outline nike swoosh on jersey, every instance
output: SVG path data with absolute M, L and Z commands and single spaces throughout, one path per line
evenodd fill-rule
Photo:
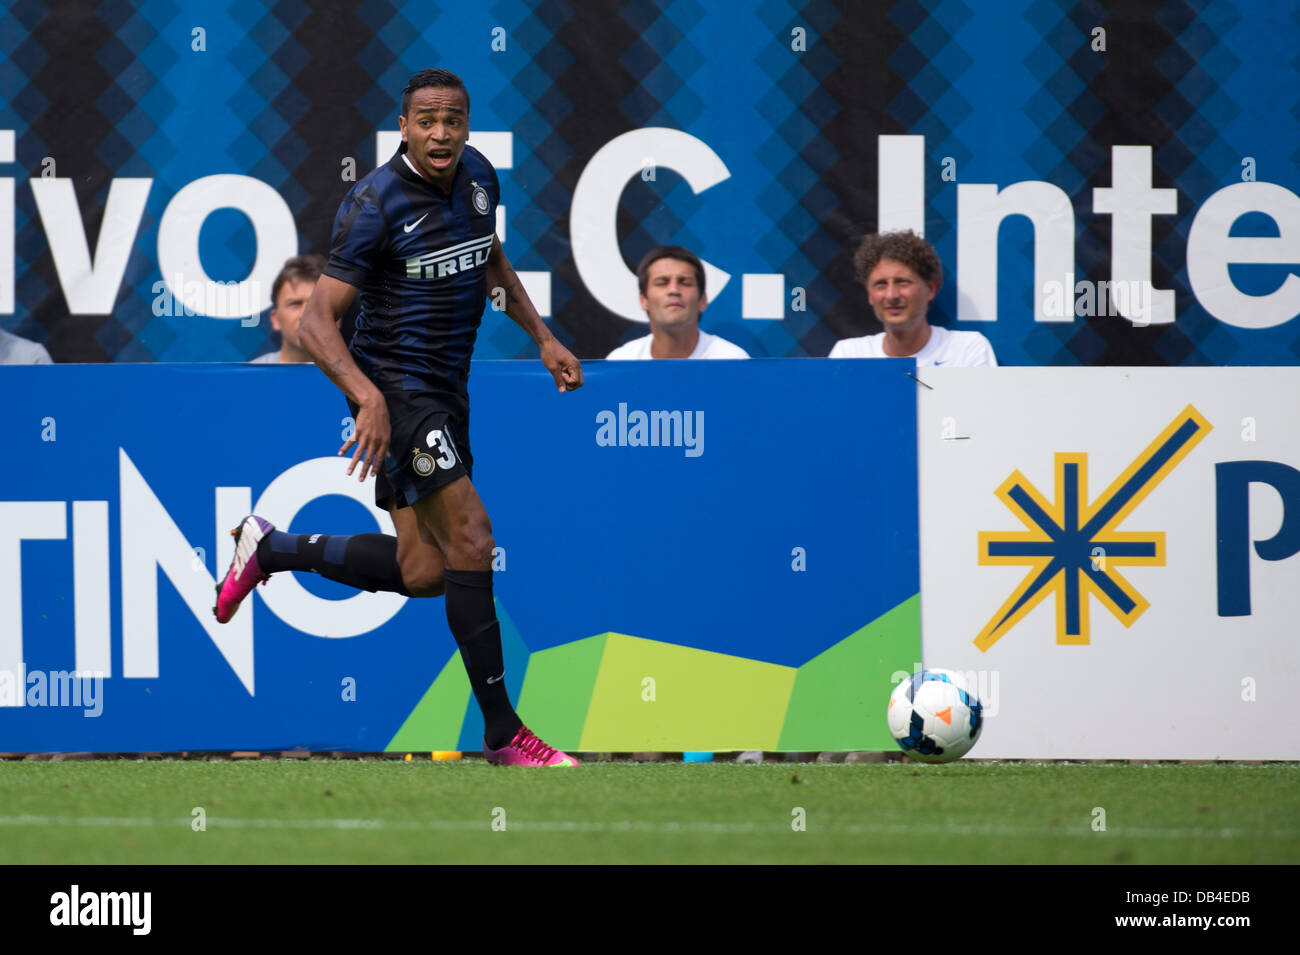
M 408 233 L 418 226 L 425 218 L 427 218 L 428 213 L 427 213 L 414 222 L 404 225 L 404 232 Z
M 496 677 L 489 677 L 485 680 L 489 684 L 494 684 L 498 682 L 503 679 L 505 674 L 503 673 Z

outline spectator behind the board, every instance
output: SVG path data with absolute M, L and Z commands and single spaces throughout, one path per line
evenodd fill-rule
M 0 364 L 50 364 L 54 362 L 48 352 L 42 345 L 4 330 L 0 330 Z
M 637 270 L 641 307 L 646 313 L 652 333 L 617 347 L 606 357 L 611 360 L 681 359 L 744 359 L 750 356 L 739 346 L 699 329 L 699 317 L 708 304 L 703 265 L 695 254 L 680 246 L 660 246 L 643 256 Z
M 865 288 L 874 313 L 884 328 L 883 332 L 838 341 L 829 353 L 830 358 L 914 357 L 918 368 L 930 366 L 997 366 L 991 343 L 979 332 L 954 331 L 929 324 L 927 313 L 942 283 L 942 267 L 938 254 L 928 242 L 910 230 L 866 235 L 854 257 L 855 275 Z
M 309 254 L 289 258 L 273 283 L 270 319 L 274 331 L 280 334 L 280 349 L 251 359 L 255 363 L 305 363 L 313 360 L 301 346 L 298 329 L 301 316 L 325 265 L 325 260 L 321 255 Z

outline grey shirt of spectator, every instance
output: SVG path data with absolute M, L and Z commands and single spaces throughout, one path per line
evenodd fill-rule
M 47 350 L 40 344 L 0 329 L 0 364 L 53 364 L 52 359 Z

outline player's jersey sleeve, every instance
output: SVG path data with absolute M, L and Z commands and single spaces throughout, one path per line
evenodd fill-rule
M 388 230 L 378 195 L 368 183 L 360 183 L 344 200 L 336 216 L 329 260 L 323 273 L 359 289 L 378 260 L 380 250 L 387 240 Z

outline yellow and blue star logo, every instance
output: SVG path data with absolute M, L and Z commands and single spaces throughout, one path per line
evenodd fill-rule
M 1017 470 L 1011 474 L 995 493 L 1027 528 L 1024 532 L 983 531 L 978 534 L 980 565 L 1029 565 L 1030 571 L 973 641 L 984 652 L 1049 595 L 1056 595 L 1057 644 L 1089 644 L 1089 600 L 1093 595 L 1128 628 L 1150 604 L 1115 568 L 1120 565 L 1164 566 L 1165 562 L 1165 534 L 1160 532 L 1128 532 L 1116 530 L 1140 502 L 1172 471 L 1213 427 L 1192 405 L 1188 405 L 1090 505 L 1087 496 L 1087 453 L 1065 452 L 1055 454 L 1055 503 L 1051 503 Z

